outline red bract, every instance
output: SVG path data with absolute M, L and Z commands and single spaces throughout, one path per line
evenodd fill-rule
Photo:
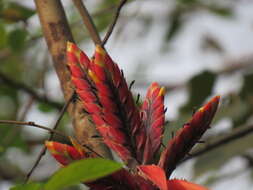
M 175 168 L 176 166 L 199 140 L 204 133 L 209 127 L 210 129 L 210 124 L 217 109 L 220 97 L 216 96 L 204 106 L 197 111 L 189 122 L 185 124 L 169 142 L 167 147 L 162 153 L 160 158 L 159 165 L 162 169 L 163 168 L 166 172 L 168 178 L 172 172 Z
M 147 136 L 146 141 L 144 152 L 143 163 L 144 165 L 153 161 L 154 154 L 158 151 L 161 145 L 163 133 L 164 133 L 164 124 L 165 120 L 164 105 L 164 96 L 165 90 L 162 86 L 161 88 L 157 83 L 152 83 L 148 90 L 147 94 L 142 106 L 141 110 L 142 118 L 145 128 Z
M 88 156 L 81 150 L 79 150 L 72 146 L 51 141 L 46 141 L 45 144 L 47 148 L 57 161 L 63 165 L 67 165 L 75 160 L 79 160 Z
M 195 190 L 208 190 L 198 185 L 183 180 L 169 179 L 170 175 L 177 165 L 187 154 L 191 149 L 199 140 L 206 130 L 208 129 L 217 109 L 220 97 L 216 96 L 196 112 L 188 123 L 187 122 L 168 143 L 167 147 L 163 151 L 160 156 L 159 163 L 154 157 L 158 158 L 158 153 L 160 148 L 164 131 L 165 116 L 164 103 L 164 88 L 155 83 L 151 84 L 142 105 L 139 107 L 135 104 L 132 93 L 128 87 L 122 72 L 102 47 L 96 46 L 94 57 L 90 60 L 75 44 L 68 42 L 67 47 L 68 64 L 71 74 L 73 84 L 86 112 L 90 114 L 93 121 L 105 144 L 117 153 L 119 157 L 123 160 L 128 167 L 110 175 L 85 184 L 93 190 Z M 47 142 L 46 144 L 51 153 L 61 164 L 66 165 L 72 161 L 89 157 L 93 157 L 97 154 L 87 154 L 79 144 L 73 141 L 74 147 L 54 142 Z

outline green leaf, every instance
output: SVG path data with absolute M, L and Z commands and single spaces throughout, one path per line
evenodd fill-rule
M 231 17 L 233 16 L 233 12 L 231 8 L 227 7 L 221 7 L 214 5 L 210 5 L 212 6 L 208 6 L 209 11 L 211 11 L 211 12 L 216 14 L 217 15 L 223 17 L 228 17 L 226 18 Z
M 4 26 L 1 22 L 0 24 L 0 48 L 1 48 L 5 47 L 7 40 L 7 34 Z
M 167 42 L 171 40 L 172 40 L 173 36 L 174 38 L 178 32 L 179 32 L 183 25 L 183 11 L 182 13 L 181 9 L 175 9 L 175 10 L 170 16 L 168 19 L 168 22 L 171 24 L 168 24 L 167 30 L 166 32 L 165 39 Z
M 106 176 L 122 168 L 122 165 L 118 163 L 108 160 L 97 158 L 95 159 L 86 159 L 75 162 L 71 164 L 64 168 L 62 168 L 57 172 L 55 173 L 51 179 L 47 182 L 45 186 L 45 190 L 55 190 L 82 182 L 84 182 L 98 179 L 99 178 Z
M 29 184 L 24 184 L 18 185 L 14 187 L 13 187 L 9 190 L 42 190 L 43 184 L 37 183 L 31 183 Z
M 38 109 L 41 111 L 46 113 L 54 111 L 55 109 L 51 106 L 45 103 L 39 103 L 38 105 Z
M 109 25 L 113 17 L 113 14 L 105 14 L 107 15 L 102 15 L 104 16 L 94 18 L 95 23 L 98 30 L 98 31 L 102 31 L 106 29 Z
M 25 44 L 25 41 L 27 36 L 27 32 L 24 30 L 20 29 L 17 29 L 13 30 L 13 31 L 9 33 L 8 38 L 8 43 L 12 50 L 17 51 L 18 51 L 22 50 Z
M 197 75 L 196 75 L 190 79 L 188 86 L 190 94 L 189 97 L 187 104 L 180 108 L 180 111 L 183 112 L 188 112 L 192 110 L 197 106 L 200 106 L 209 95 L 211 94 L 216 77 L 217 76 L 213 73 L 209 71 L 205 71 L 201 73 Z
M 247 98 L 245 97 L 252 96 L 253 94 L 253 87 L 252 83 L 253 79 L 253 73 L 251 73 L 244 76 L 244 81 L 240 94 L 242 97 L 243 98 Z
M 5 6 L 5 7 L 1 9 L 0 14 L 0 19 L 1 17 L 4 21 L 11 22 L 25 21 L 29 18 L 36 13 L 34 10 L 24 6 L 15 2 L 11 2 L 3 5 Z

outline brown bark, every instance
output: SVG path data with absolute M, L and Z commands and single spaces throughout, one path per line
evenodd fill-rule
M 69 27 L 63 7 L 60 0 L 34 0 L 36 5 L 37 10 L 40 20 L 42 28 L 48 47 L 53 59 L 55 69 L 57 73 L 58 77 L 60 81 L 65 100 L 69 99 L 73 93 L 73 87 L 70 80 L 70 74 L 67 68 L 66 63 L 66 41 L 74 41 Z M 101 155 L 108 158 L 112 156 L 104 144 L 102 144 L 101 140 L 96 138 L 90 138 L 97 134 L 96 130 L 92 122 L 90 122 L 89 115 L 85 114 L 82 107 L 81 102 L 77 101 L 71 104 L 68 109 L 68 113 L 70 114 L 74 128 L 75 134 L 78 140 L 82 143 L 84 143 L 90 147 L 95 151 Z

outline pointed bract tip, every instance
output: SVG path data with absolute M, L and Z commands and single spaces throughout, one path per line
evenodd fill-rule
M 51 148 L 53 146 L 53 142 L 51 141 L 45 141 L 45 145 L 47 148 Z
M 222 96 L 218 95 L 216 96 L 212 99 L 213 101 L 218 102 L 220 101 L 221 97 Z
M 199 109 L 200 112 L 204 112 L 206 110 L 211 106 L 212 107 L 216 107 L 216 109 L 220 101 L 220 96 L 216 96 L 212 98 L 212 99 Z
M 158 96 L 164 96 L 165 92 L 165 87 L 161 87 L 157 82 L 153 82 L 153 84 L 152 82 L 149 88 L 150 93 L 152 94 L 155 90 L 160 89 L 159 92 Z
M 73 48 L 73 47 L 75 44 L 69 41 L 67 41 L 67 50 L 68 52 L 72 52 Z
M 159 96 L 164 96 L 166 92 L 165 87 L 161 87 L 160 91 L 159 92 Z
M 106 53 L 106 52 L 102 46 L 100 45 L 96 45 L 96 47 L 95 52 L 99 53 L 103 55 L 107 54 Z

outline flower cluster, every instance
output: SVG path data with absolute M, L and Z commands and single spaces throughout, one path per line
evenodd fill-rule
M 162 139 L 164 131 L 165 119 L 164 99 L 165 89 L 156 83 L 152 83 L 147 92 L 146 96 L 141 105 L 136 105 L 135 101 L 122 72 L 118 66 L 101 46 L 97 46 L 93 57 L 90 60 L 74 43 L 67 42 L 67 50 L 68 66 L 71 73 L 71 79 L 76 91 L 85 111 L 90 114 L 92 120 L 104 143 L 116 153 L 128 167 L 106 177 L 85 184 L 95 190 L 125 190 L 123 189 L 140 190 L 207 190 L 206 188 L 183 180 L 169 179 L 171 174 L 178 164 L 198 141 L 207 129 L 208 129 L 216 111 L 219 103 L 219 96 L 215 97 L 201 108 L 195 112 L 190 121 L 186 123 L 168 143 L 166 147 L 162 152 L 159 159 L 157 159 L 160 148 L 161 150 Z M 57 143 L 59 142 L 45 142 L 48 149 L 58 162 L 65 166 L 73 161 L 97 156 L 86 152 L 88 151 L 73 140 L 73 146 Z

